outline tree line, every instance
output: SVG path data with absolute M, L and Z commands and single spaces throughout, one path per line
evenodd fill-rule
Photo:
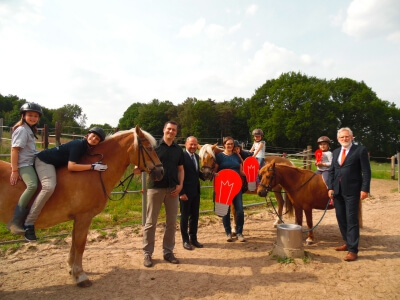
M 335 134 L 340 127 L 350 127 L 353 131 L 356 142 L 365 145 L 372 156 L 385 158 L 394 154 L 400 150 L 400 110 L 395 104 L 378 98 L 375 92 L 362 81 L 358 82 L 348 78 L 339 78 L 332 80 L 321 79 L 296 72 L 282 73 L 279 78 L 267 80 L 261 87 L 257 88 L 250 98 L 235 98 L 221 102 L 217 102 L 211 99 L 203 100 L 188 98 L 181 104 L 175 105 L 169 100 L 162 101 L 155 99 L 147 103 L 135 102 L 130 105 L 119 120 L 118 129 L 123 130 L 132 128 L 137 124 L 156 137 L 161 137 L 165 121 L 176 120 L 180 126 L 180 143 L 189 135 L 197 136 L 201 143 L 210 143 L 221 142 L 222 137 L 229 135 L 242 142 L 252 143 L 251 131 L 255 128 L 261 128 L 264 132 L 264 139 L 270 152 L 274 149 L 304 149 L 308 144 L 317 149 L 316 140 L 323 135 L 330 137 L 334 147 L 338 146 Z M 40 123 L 53 126 L 56 121 L 60 122 L 65 126 L 77 126 L 84 127 L 86 117 L 79 106 L 68 104 L 59 109 L 45 109 Z M 0 115 L 6 120 L 19 120 L 19 107 L 26 101 L 15 96 L 0 96 Z M 104 127 L 111 130 L 110 124 L 91 124 Z

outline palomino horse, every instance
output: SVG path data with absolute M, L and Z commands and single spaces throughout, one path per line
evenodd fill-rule
M 44 207 L 35 225 L 36 228 L 46 228 L 70 220 L 74 220 L 72 235 L 72 242 L 68 262 L 70 269 L 70 273 L 78 286 L 83 287 L 91 286 L 91 282 L 83 270 L 82 265 L 82 259 L 88 232 L 92 219 L 104 209 L 113 188 L 123 175 L 129 164 L 134 164 L 142 170 L 148 172 L 153 180 L 161 180 L 163 176 L 163 167 L 154 149 L 155 141 L 153 137 L 136 126 L 135 129 L 118 132 L 112 136 L 108 136 L 105 141 L 101 143 L 89 154 L 82 158 L 81 163 L 92 163 L 102 158 L 104 163 L 108 165 L 108 169 L 104 172 L 85 171 L 81 172 L 69 172 L 66 167 L 59 168 L 57 172 L 58 184 L 53 194 Z M 0 221 L 6 223 L 10 221 L 13 215 L 14 208 L 17 204 L 19 198 L 25 187 L 24 183 L 20 180 L 16 186 L 10 186 L 9 180 L 11 165 L 0 160 L 0 192 L 1 196 L 0 203 Z
M 312 230 L 313 226 L 312 213 L 312 209 L 318 209 L 322 210 L 326 209 L 329 202 L 328 191 L 321 175 L 316 174 L 310 170 L 307 170 L 275 163 L 275 161 L 271 161 L 261 169 L 259 173 L 261 177 L 260 184 L 257 190 L 257 194 L 263 198 L 271 188 L 279 184 L 284 188 L 295 209 L 296 221 L 297 225 L 302 225 L 303 214 L 302 211 L 304 210 L 309 231 L 306 243 L 311 245 L 314 241 L 314 235 Z M 329 204 L 328 209 L 332 209 L 334 207 Z
M 212 145 L 206 144 L 200 148 L 199 155 L 202 165 L 201 169 L 205 176 L 205 178 L 212 179 L 212 175 L 214 167 L 215 161 L 215 155 L 219 153 L 225 151 L 217 146 L 217 144 Z M 285 209 L 290 217 L 294 216 L 293 215 L 292 204 L 290 201 L 285 201 L 282 195 L 282 187 L 279 185 L 275 185 L 271 191 L 274 192 L 276 198 L 278 203 L 278 215 L 274 224 L 275 228 L 277 224 L 281 223 L 280 219 L 282 218 L 283 208 L 285 205 Z M 282 164 L 293 166 L 292 162 L 285 158 L 277 156 L 267 156 L 265 159 L 266 163 L 274 160 Z M 235 216 L 233 205 L 231 209 L 234 216 Z M 255 193 L 253 192 L 247 191 L 246 193 Z

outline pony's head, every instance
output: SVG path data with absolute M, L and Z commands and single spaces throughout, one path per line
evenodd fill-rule
M 275 169 L 275 160 L 272 160 L 272 161 L 268 163 L 259 170 L 259 173 L 260 183 L 257 189 L 257 194 L 261 197 L 265 197 L 272 188 L 276 185 L 275 180 L 275 174 L 276 176 Z
M 215 154 L 218 153 L 218 149 L 217 144 L 212 145 L 210 144 L 204 144 L 201 148 L 199 152 L 199 157 L 202 165 L 201 170 L 204 175 L 205 179 L 207 179 L 211 180 L 213 177 L 213 171 L 215 163 Z
M 136 126 L 133 132 L 135 137 L 133 146 L 136 151 L 131 151 L 131 163 L 135 164 L 140 170 L 145 171 L 150 174 L 150 178 L 154 181 L 160 181 L 163 177 L 164 173 L 163 166 L 154 148 L 156 144 L 155 140 L 150 134 L 143 130 L 141 130 L 139 126 Z

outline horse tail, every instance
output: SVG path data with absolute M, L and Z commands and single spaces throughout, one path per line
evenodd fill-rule
M 360 199 L 358 212 L 359 226 L 361 228 L 363 228 L 362 210 L 362 200 Z
M 293 218 L 294 216 L 294 210 L 293 205 L 287 194 L 287 193 L 284 194 L 285 206 L 285 211 L 286 211 L 289 218 Z

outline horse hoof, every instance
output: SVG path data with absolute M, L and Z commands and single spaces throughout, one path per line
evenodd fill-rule
M 77 286 L 83 288 L 89 287 L 92 286 L 92 282 L 88 279 L 86 280 L 85 280 L 81 282 L 77 283 Z

